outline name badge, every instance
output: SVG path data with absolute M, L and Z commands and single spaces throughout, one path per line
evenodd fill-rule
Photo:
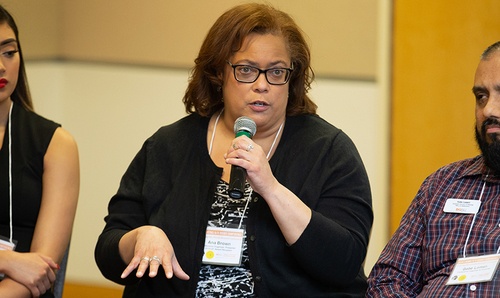
M 15 241 L 11 242 L 10 241 L 8 238 L 1 236 L 0 237 L 0 250 L 8 250 L 12 251 L 15 249 L 16 243 Z
M 476 214 L 479 210 L 481 203 L 481 201 L 477 200 L 473 200 L 455 199 L 451 198 L 447 200 L 444 208 L 443 211 L 447 213 L 471 214 Z
M 462 284 L 486 282 L 492 280 L 497 268 L 500 261 L 500 254 L 489 254 L 491 255 L 478 256 L 463 258 L 459 258 L 456 263 L 454 268 L 446 284 L 447 285 L 458 285 Z
M 207 227 L 205 242 L 204 253 L 202 261 L 205 264 L 232 266 L 239 266 L 241 262 L 243 245 L 244 231 L 243 229 L 226 228 L 212 227 Z

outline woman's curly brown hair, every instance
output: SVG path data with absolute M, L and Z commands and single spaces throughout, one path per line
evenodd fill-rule
M 195 65 L 191 72 L 189 83 L 183 98 L 183 102 L 187 113 L 196 113 L 202 116 L 208 117 L 223 108 L 221 89 L 223 82 L 222 75 L 228 59 L 241 48 L 243 40 L 252 33 L 263 34 L 273 34 L 283 36 L 290 53 L 293 69 L 289 83 L 289 94 L 287 108 L 287 115 L 316 114 L 317 105 L 306 95 L 314 78 L 314 73 L 310 65 L 310 51 L 301 30 L 289 15 L 268 5 L 252 3 L 240 5 L 233 8 L 221 15 L 211 28 L 206 37 L 195 60 Z

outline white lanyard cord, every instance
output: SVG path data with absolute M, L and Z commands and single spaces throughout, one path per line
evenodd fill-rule
M 209 155 L 211 155 L 212 150 L 213 146 L 213 142 L 215 137 L 215 134 L 218 122 L 224 109 L 223 108 L 217 117 L 215 121 L 211 138 L 210 142 L 209 151 Z
M 209 155 L 211 155 L 212 150 L 213 146 L 213 142 L 215 137 L 216 130 L 218 122 L 224 109 L 222 109 L 215 121 L 213 130 L 210 142 L 209 149 Z M 270 155 L 277 141 L 279 135 L 284 125 L 284 121 L 283 121 L 280 126 L 276 134 L 272 144 L 266 156 L 267 159 L 269 160 Z
M 216 130 L 219 119 L 224 109 L 222 109 L 215 121 L 213 130 L 209 147 L 209 155 L 211 155 L 212 150 L 213 146 L 213 142 L 215 137 Z M 284 125 L 284 121 L 283 121 L 280 126 L 275 136 L 272 144 L 266 156 L 267 159 L 269 160 L 270 155 L 277 141 L 279 135 Z M 250 190 L 245 207 L 242 214 L 238 228 L 239 229 L 241 228 L 245 212 L 246 212 L 249 203 L 251 199 L 251 196 L 253 192 L 253 188 L 250 188 Z
M 466 258 L 466 247 L 468 243 L 475 221 L 476 217 L 479 212 L 479 208 L 478 211 L 475 213 L 470 226 L 466 240 L 464 245 L 463 252 L 463 258 Z M 486 179 L 488 178 L 488 175 L 486 175 L 485 181 L 484 181 L 480 195 L 479 200 L 480 203 L 484 192 L 486 183 Z
M 269 160 L 270 155 L 277 141 L 279 135 L 283 127 L 284 123 L 284 121 L 283 121 L 280 126 L 276 134 L 272 144 L 266 156 L 267 160 Z
M 242 229 L 241 228 L 243 221 L 245 213 L 247 209 L 249 203 L 251 199 L 251 196 L 253 192 L 253 190 L 250 186 L 250 191 L 248 196 L 247 199 L 245 207 L 242 213 L 242 216 L 241 216 L 239 224 L 238 229 Z
M 12 179 L 12 148 L 11 127 L 11 116 L 14 103 L 12 102 L 11 106 L 10 106 L 8 122 L 8 136 L 9 144 L 8 142 L 9 160 L 9 208 L 10 224 L 9 222 L 10 231 L 9 240 L 12 245 L 13 241 L 13 210 L 12 206 L 13 202 L 12 188 L 13 190 Z

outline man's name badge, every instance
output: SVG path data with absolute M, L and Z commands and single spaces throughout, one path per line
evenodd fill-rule
M 489 255 L 460 258 L 458 259 L 452 272 L 446 284 L 449 285 L 456 285 L 474 283 L 486 282 L 492 280 L 497 268 L 500 261 L 500 254 L 491 254 Z
M 443 210 L 444 212 L 449 213 L 472 214 L 476 214 L 479 210 L 481 203 L 481 201 L 477 200 L 473 200 L 457 199 L 449 198 L 451 199 L 447 199 L 445 206 Z
M 239 266 L 241 263 L 243 245 L 244 231 L 243 229 L 208 227 L 207 226 L 203 259 L 202 260 L 204 264 L 222 265 L 229 266 Z

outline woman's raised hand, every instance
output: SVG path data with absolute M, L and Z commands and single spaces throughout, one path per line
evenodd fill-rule
M 136 276 L 139 278 L 143 277 L 146 271 L 149 267 L 149 277 L 156 277 L 159 267 L 162 266 L 168 279 L 172 278 L 175 274 L 177 278 L 188 281 L 189 277 L 182 269 L 176 258 L 174 250 L 167 236 L 160 228 L 153 226 L 142 226 L 124 235 L 120 241 L 120 249 L 122 252 L 122 246 L 128 246 L 126 243 L 133 244 L 133 255 L 127 267 L 120 276 L 125 279 L 133 270 L 137 269 Z M 122 257 L 127 260 L 127 256 L 122 253 Z

